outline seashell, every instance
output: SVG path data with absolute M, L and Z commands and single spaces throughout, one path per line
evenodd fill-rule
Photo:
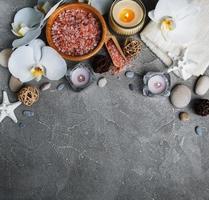
M 43 83 L 39 88 L 41 91 L 45 91 L 50 89 L 51 87 L 51 83 L 47 82 L 45 83 Z
M 3 50 L 0 52 L 0 65 L 3 67 L 7 68 L 8 66 L 8 62 L 10 57 L 12 53 L 12 49 L 8 48 Z
M 13 76 L 12 75 L 9 81 L 9 87 L 12 92 L 16 92 L 19 91 L 23 84 L 21 81 Z

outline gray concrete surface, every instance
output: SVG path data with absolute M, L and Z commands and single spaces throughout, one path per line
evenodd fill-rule
M 204 126 L 209 129 L 208 117 L 202 118 L 195 115 L 190 107 L 185 110 L 190 113 L 192 120 L 187 123 L 180 122 L 178 118 L 179 110 L 174 110 L 170 104 L 168 98 L 146 98 L 141 95 L 141 79 L 128 80 L 122 73 L 120 77 L 107 76 L 109 84 L 103 89 L 99 89 L 96 83 L 81 93 L 74 93 L 68 88 L 61 92 L 54 90 L 59 83 L 54 81 L 52 91 L 42 92 L 40 101 L 30 109 L 36 113 L 34 118 L 26 118 L 20 113 L 27 108 L 22 106 L 17 109 L 16 113 L 20 121 L 27 125 L 22 129 L 8 119 L 0 124 L 0 200 L 209 200 L 209 144 L 208 133 L 201 137 L 195 135 L 194 129 L 196 125 Z M 0 0 L 0 49 L 10 47 L 13 36 L 10 32 L 10 24 L 14 14 L 18 9 L 29 5 L 33 5 L 35 1 L 23 0 Z M 133 70 L 142 74 L 146 71 L 157 70 L 164 70 L 165 66 L 144 46 L 140 57 L 134 63 Z M 8 88 L 9 73 L 6 69 L 0 67 L 0 90 L 7 90 L 11 100 L 16 101 L 15 94 L 11 93 Z M 192 88 L 196 79 L 192 79 L 184 83 Z M 136 88 L 133 92 L 128 89 L 128 83 L 133 83 Z M 173 84 L 183 82 L 172 75 Z

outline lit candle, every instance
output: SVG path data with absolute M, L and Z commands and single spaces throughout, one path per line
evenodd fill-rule
M 113 15 L 114 20 L 120 25 L 128 28 L 136 26 L 141 22 L 144 16 L 144 12 L 142 7 L 136 1 L 132 0 L 122 0 L 120 1 L 119 1 L 114 5 L 112 13 Z
M 149 72 L 144 76 L 143 80 L 144 84 L 143 93 L 145 96 L 149 96 L 151 97 L 156 95 L 165 96 L 169 96 L 170 94 L 170 75 L 166 73 L 156 72 Z
M 74 70 L 71 75 L 71 80 L 74 85 L 74 86 L 79 87 L 84 86 L 88 83 L 90 78 L 90 74 L 89 70 L 88 70 L 85 68 L 78 68 Z
M 89 67 L 85 66 L 85 65 L 81 63 L 77 65 L 76 65 L 74 69 L 68 71 L 66 76 L 71 85 L 74 90 L 78 91 L 85 88 L 89 86 L 92 80 L 92 77 L 93 75 Z
M 164 78 L 162 76 L 158 75 L 151 77 L 148 82 L 148 88 L 151 93 L 156 94 L 160 94 L 165 91 L 166 87 L 166 83 Z

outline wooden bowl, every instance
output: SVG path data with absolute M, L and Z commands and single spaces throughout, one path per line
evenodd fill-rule
M 65 4 L 57 9 L 50 17 L 47 23 L 46 28 L 46 37 L 48 42 L 50 46 L 56 50 L 61 56 L 68 60 L 77 62 L 86 60 L 92 57 L 100 51 L 104 44 L 107 34 L 107 26 L 105 21 L 102 15 L 96 9 L 92 7 L 87 4 L 81 3 L 71 3 L 69 4 Z M 73 56 L 60 52 L 56 46 L 55 45 L 52 38 L 51 31 L 53 25 L 55 21 L 60 14 L 66 10 L 70 10 L 68 9 L 82 9 L 92 13 L 97 18 L 101 25 L 102 30 L 102 34 L 101 39 L 98 45 L 94 50 L 87 54 L 80 56 Z

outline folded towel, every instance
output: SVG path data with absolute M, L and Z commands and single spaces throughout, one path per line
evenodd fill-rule
M 159 0 L 155 10 L 150 12 L 149 15 L 152 20 L 143 31 L 141 34 L 141 38 L 144 42 L 166 65 L 170 67 L 169 71 L 174 71 L 174 73 L 185 80 L 186 80 L 192 76 L 198 76 L 204 74 L 204 73 L 209 65 L 209 11 L 209 0 L 174 0 L 170 1 L 164 0 Z

